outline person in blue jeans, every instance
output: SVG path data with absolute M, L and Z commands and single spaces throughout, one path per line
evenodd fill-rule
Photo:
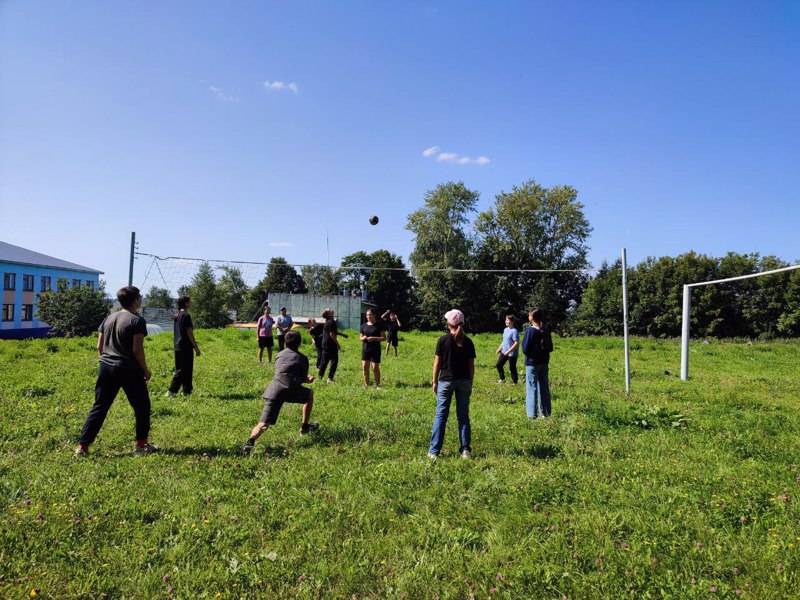
M 529 419 L 534 419 L 540 416 L 549 417 L 551 413 L 551 397 L 549 385 L 549 356 L 553 348 L 551 332 L 545 324 L 544 310 L 536 307 L 529 314 L 530 327 L 526 329 L 522 344 L 522 350 L 525 356 L 526 380 L 526 411 Z
M 460 310 L 454 309 L 444 314 L 450 332 L 439 338 L 437 342 L 433 367 L 432 387 L 437 401 L 428 456 L 432 459 L 437 459 L 443 446 L 446 425 L 449 414 L 451 401 L 454 394 L 456 398 L 456 411 L 458 423 L 460 445 L 459 452 L 462 459 L 471 459 L 471 430 L 469 414 L 469 406 L 474 376 L 474 366 L 476 355 L 474 344 L 464 333 L 464 315 Z

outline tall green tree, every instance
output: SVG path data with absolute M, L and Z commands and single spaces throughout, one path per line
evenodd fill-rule
M 414 283 L 401 257 L 383 249 L 370 253 L 370 276 L 366 283 L 366 288 L 370 301 L 377 305 L 380 312 L 391 309 L 398 315 L 402 324 L 409 327 L 414 325 L 415 304 L 414 299 Z
M 621 259 L 618 259 L 611 265 L 604 261 L 595 277 L 590 280 L 584 292 L 571 324 L 572 331 L 579 335 L 623 335 L 623 311 L 621 278 L 622 272 Z
M 209 263 L 205 262 L 199 266 L 188 287 L 188 294 L 192 300 L 192 314 L 194 326 L 198 328 L 214 328 L 223 326 L 230 322 L 230 318 L 224 308 L 224 299 L 218 288 L 213 270 Z
M 174 300 L 172 298 L 169 290 L 165 288 L 161 288 L 156 286 L 152 286 L 143 299 L 143 304 L 148 307 L 155 308 L 172 308 L 174 304 Z
M 357 251 L 342 258 L 340 266 L 346 268 L 339 268 L 339 274 L 343 289 L 353 290 L 365 287 L 370 275 L 371 258 L 369 254 L 363 251 Z
M 50 335 L 70 337 L 85 336 L 93 334 L 109 313 L 111 304 L 106 296 L 103 281 L 97 290 L 87 287 L 69 287 L 67 278 L 58 278 L 56 285 L 56 290 L 43 293 L 38 296 L 37 303 L 37 318 L 42 322 L 51 326 Z
M 325 295 L 337 295 L 340 290 L 340 277 L 338 271 L 326 265 L 313 264 L 302 266 L 300 274 L 310 294 Z
M 588 280 L 587 269 L 588 237 L 592 230 L 585 216 L 576 190 L 569 186 L 554 186 L 546 189 L 531 179 L 507 192 L 502 192 L 497 195 L 493 206 L 479 215 L 475 224 L 477 236 L 476 253 L 477 265 L 482 269 L 507 270 L 507 273 L 485 273 L 477 276 L 479 294 L 485 301 L 480 307 L 486 311 L 481 320 L 493 328 L 501 327 L 505 313 L 525 314 L 533 306 L 543 307 L 552 323 L 557 325 L 566 321 L 572 307 L 577 305 Z M 512 272 L 516 269 L 550 271 L 546 273 Z
M 221 297 L 224 310 L 229 311 L 235 311 L 238 319 L 242 319 L 242 308 L 250 292 L 250 288 L 245 281 L 239 268 L 226 265 L 221 267 L 223 273 L 218 282 L 218 291 Z
M 269 262 L 264 276 L 250 291 L 242 309 L 243 317 L 249 320 L 257 319 L 264 303 L 270 293 L 307 293 L 307 286 L 294 267 L 288 264 L 284 257 L 273 257 Z
M 416 294 L 419 306 L 417 324 L 422 329 L 441 329 L 443 325 L 443 314 L 452 307 L 457 306 L 469 310 L 473 280 L 471 275 L 454 271 L 471 267 L 472 240 L 467 230 L 470 216 L 474 211 L 479 198 L 479 192 L 468 189 L 462 182 L 448 182 L 426 192 L 423 207 L 408 215 L 406 227 L 414 236 L 415 246 L 410 258 L 416 282 Z M 440 268 L 444 271 L 432 271 Z

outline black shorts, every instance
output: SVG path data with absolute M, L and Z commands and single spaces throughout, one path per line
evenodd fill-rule
M 391 344 L 391 346 L 396 347 L 398 347 L 398 335 L 396 334 L 389 334 L 387 338 L 387 344 Z
M 362 355 L 361 357 L 362 361 L 368 361 L 374 363 L 380 363 L 382 354 L 380 346 L 376 349 L 372 348 L 362 348 Z
M 274 345 L 274 341 L 273 336 L 267 336 L 263 337 L 259 336 L 258 341 L 259 348 L 264 349 L 262 348 L 267 348 L 271 349 Z
M 266 399 L 263 412 L 260 418 L 259 422 L 274 425 L 277 421 L 279 413 L 284 403 L 291 403 L 306 404 L 310 399 L 312 394 L 312 390 L 308 388 L 302 387 L 290 392 L 288 390 L 277 398 L 273 399 Z

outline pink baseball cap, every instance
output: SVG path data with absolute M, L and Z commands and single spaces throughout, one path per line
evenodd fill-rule
M 464 324 L 465 320 L 464 314 L 460 310 L 456 309 L 452 309 L 444 315 L 447 322 L 450 326 L 456 327 Z

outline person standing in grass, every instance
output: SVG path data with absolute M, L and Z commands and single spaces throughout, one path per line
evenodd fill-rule
M 322 355 L 321 342 L 322 344 L 322 336 L 324 325 L 316 322 L 316 319 L 310 318 L 308 322 L 309 328 L 309 335 L 311 336 L 316 352 L 316 368 L 319 369 Z
M 376 388 L 380 389 L 380 380 L 381 342 L 387 339 L 378 322 L 377 317 L 374 311 L 370 307 L 366 314 L 367 322 L 362 325 L 360 331 L 360 339 L 362 342 L 362 368 L 365 387 L 369 388 L 370 382 L 370 364 L 373 372 Z
M 188 312 L 191 305 L 190 296 L 180 296 L 177 301 L 177 311 L 173 317 L 174 323 L 174 336 L 175 370 L 171 383 L 167 392 L 167 396 L 174 396 L 182 388 L 185 396 L 191 395 L 193 388 L 193 373 L 194 355 L 200 356 L 201 352 L 193 334 L 193 326 L 191 317 Z
M 390 352 L 390 347 L 394 347 L 394 354 L 397 358 L 398 350 L 398 344 L 399 340 L 398 335 L 401 324 L 397 315 L 392 310 L 388 310 L 380 317 L 387 322 L 387 329 L 386 348 L 385 350 L 387 357 Z
M 272 362 L 272 348 L 274 347 L 273 332 L 272 330 L 274 321 L 270 314 L 271 310 L 267 304 L 264 308 L 263 315 L 258 319 L 257 326 L 257 336 L 259 349 L 258 356 L 258 361 L 261 365 L 264 348 L 266 348 L 268 353 L 268 363 Z
M 281 351 L 285 348 L 284 339 L 286 333 L 292 329 L 293 321 L 291 315 L 287 314 L 287 310 L 286 307 L 281 307 L 279 312 L 280 312 L 276 322 L 279 351 Z
M 330 364 L 330 369 L 328 375 L 327 383 L 333 383 L 338 364 L 338 355 L 340 348 L 340 344 L 338 340 L 338 330 L 333 309 L 328 307 L 323 310 L 322 317 L 326 319 L 323 329 L 321 345 L 322 351 L 322 356 L 318 372 L 320 378 L 324 377 L 326 369 Z
M 314 382 L 314 377 L 308 375 L 309 367 L 309 362 L 306 356 L 299 352 L 301 337 L 297 331 L 288 331 L 285 335 L 285 342 L 286 348 L 277 355 L 275 363 L 275 372 L 272 380 L 263 395 L 265 402 L 264 409 L 258 423 L 252 430 L 249 438 L 243 448 L 243 453 L 247 456 L 252 450 L 256 441 L 270 426 L 275 424 L 284 403 L 293 403 L 302 404 L 302 418 L 300 434 L 304 435 L 318 430 L 320 423 L 310 423 L 309 420 L 313 406 L 314 392 L 302 384 Z
M 515 319 L 514 315 L 508 314 L 505 319 L 506 328 L 503 333 L 502 343 L 495 352 L 500 355 L 496 363 L 496 368 L 499 375 L 499 379 L 498 383 L 505 383 L 504 365 L 507 361 L 509 365 L 509 371 L 513 385 L 518 384 L 518 379 L 517 362 L 519 346 L 519 332 L 516 327 Z
M 522 344 L 522 350 L 525 355 L 526 375 L 526 411 L 529 419 L 534 419 L 540 416 L 549 417 L 551 413 L 551 397 L 549 383 L 549 357 L 553 347 L 551 332 L 545 323 L 544 311 L 537 307 L 529 313 L 530 328 L 526 329 Z
M 88 455 L 88 447 L 94 442 L 119 391 L 123 389 L 134 412 L 136 425 L 136 441 L 135 450 L 136 454 L 156 452 L 158 448 L 148 442 L 151 412 L 151 404 L 146 382 L 152 377 L 146 362 L 143 341 L 147 334 L 146 321 L 136 313 L 141 308 L 142 298 L 139 289 L 133 286 L 120 288 L 116 295 L 123 309 L 108 316 L 99 327 L 97 350 L 100 356 L 98 375 L 95 390 L 95 402 L 85 421 L 79 442 L 74 452 L 76 456 L 83 457 Z
M 438 458 L 444 442 L 445 430 L 453 394 L 455 395 L 460 444 L 459 455 L 464 459 L 471 459 L 471 429 L 469 413 L 469 407 L 474 375 L 474 369 L 476 354 L 473 342 L 464 333 L 464 315 L 459 309 L 452 309 L 445 314 L 449 332 L 438 339 L 433 366 L 432 388 L 437 400 L 436 411 L 433 425 L 428 457 L 434 459 Z

